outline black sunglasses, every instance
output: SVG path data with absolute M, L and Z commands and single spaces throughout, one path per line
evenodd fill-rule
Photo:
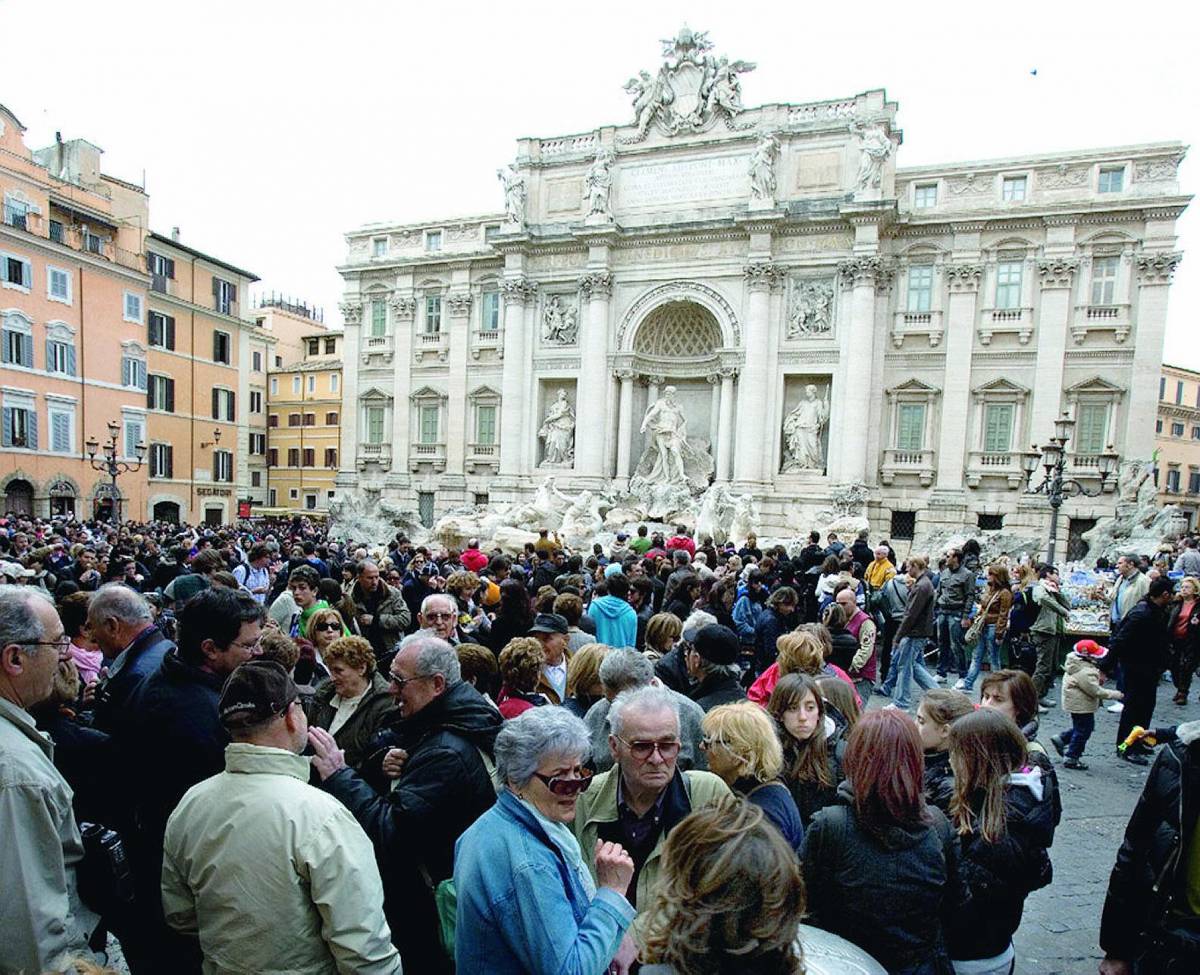
M 315 630 L 326 631 L 332 630 L 335 631 L 342 629 L 341 624 L 333 621 L 320 621 L 313 625 Z
M 588 789 L 594 774 L 589 770 L 581 768 L 577 770 L 577 777 L 569 778 L 555 776 L 551 777 L 534 772 L 534 777 L 543 783 L 551 793 L 557 796 L 566 797 L 576 795 Z

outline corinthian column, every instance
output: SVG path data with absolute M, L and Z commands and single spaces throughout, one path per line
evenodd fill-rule
M 768 439 L 765 435 L 768 373 L 768 341 L 770 298 L 771 291 L 779 286 L 782 279 L 782 268 L 768 261 L 749 263 L 744 269 L 749 296 L 743 340 L 745 359 L 738 385 L 738 434 L 734 448 L 734 479 L 740 482 L 761 482 L 764 478 L 765 462 L 769 452 Z
M 1169 288 L 1174 272 L 1183 256 L 1177 252 L 1138 255 L 1136 259 L 1137 285 L 1137 330 L 1125 433 L 1122 453 L 1129 459 L 1147 459 L 1153 450 L 1154 424 L 1157 415 L 1159 379 L 1168 305 Z M 1114 432 L 1109 435 L 1115 440 Z
M 521 472 L 523 438 L 527 432 L 523 421 L 529 396 L 525 320 L 525 305 L 531 302 L 536 292 L 536 284 L 523 277 L 506 279 L 502 285 L 504 301 L 503 346 L 504 356 L 502 378 L 500 475 L 513 476 Z
M 963 488 L 970 396 L 971 362 L 974 341 L 976 299 L 982 274 L 982 266 L 974 264 L 946 265 L 944 271 L 950 289 L 945 336 L 944 390 L 940 423 L 940 437 L 936 462 L 937 469 L 936 484 L 939 489 L 955 491 Z
M 607 351 L 609 306 L 612 284 L 611 275 L 606 270 L 588 272 L 580 280 L 580 288 L 587 307 L 580 338 L 581 365 L 577 390 L 577 425 L 575 445 L 575 471 L 583 477 L 601 477 L 605 473 L 603 468 L 607 432 L 606 424 L 612 420 L 607 414 L 608 384 Z
M 619 382 L 618 424 L 616 462 L 616 476 L 623 487 L 627 484 L 631 471 L 631 452 L 633 395 L 634 373 L 630 370 L 618 370 L 615 374 Z
M 1059 414 L 1063 388 L 1064 362 L 1071 311 L 1071 292 L 1074 276 L 1078 268 L 1078 260 L 1041 260 L 1037 264 L 1041 285 L 1038 319 L 1036 360 L 1031 409 L 1032 420 L 1029 433 L 1033 443 L 1046 443 L 1054 431 L 1053 424 Z
M 450 294 L 447 301 L 449 313 L 448 390 L 446 445 L 446 474 L 461 477 L 464 473 L 465 448 L 468 439 L 467 418 L 467 362 L 469 339 L 469 319 L 472 297 L 468 292 Z
M 854 381 L 847 369 L 843 374 L 848 377 L 840 390 L 832 391 L 839 404 L 841 419 L 839 426 L 840 450 L 836 453 L 838 470 L 830 470 L 830 477 L 843 482 L 866 482 L 868 429 L 872 391 L 870 382 Z M 875 307 L 877 282 L 890 280 L 891 271 L 878 256 L 871 255 L 840 262 L 838 270 L 844 284 L 851 288 L 850 312 L 846 338 L 842 347 L 852 355 L 868 355 L 874 348 Z

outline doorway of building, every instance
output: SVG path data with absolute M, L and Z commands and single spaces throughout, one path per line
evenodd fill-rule
M 153 520 L 172 524 L 178 524 L 180 520 L 180 507 L 178 503 L 171 501 L 160 501 L 153 506 L 152 513 Z
M 206 526 L 213 527 L 218 527 L 223 523 L 222 514 L 222 508 L 210 507 L 205 510 L 204 517 L 204 522 Z
M 33 515 L 33 487 L 30 482 L 18 478 L 9 482 L 5 489 L 5 511 L 10 514 L 29 517 Z

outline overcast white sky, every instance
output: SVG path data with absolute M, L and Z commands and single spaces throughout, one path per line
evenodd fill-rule
M 1196 55 L 1200 21 L 1196 3 L 1171 0 L 1144 8 L 1124 2 L 882 3 L 871 0 L 833 4 L 692 0 L 578 2 L 378 2 L 374 0 L 212 0 L 191 4 L 153 0 L 0 0 L 0 100 L 24 122 L 31 146 L 50 144 L 57 128 L 65 138 L 84 137 L 104 148 L 104 171 L 139 183 L 145 174 L 154 230 L 181 227 L 184 242 L 259 273 L 263 284 L 323 305 L 336 325 L 344 231 L 366 222 L 472 214 L 500 208 L 496 168 L 514 157 L 516 136 L 569 134 L 628 120 L 631 109 L 621 85 L 639 69 L 657 67 L 662 39 L 683 24 L 709 31 L 719 53 L 759 64 L 742 82 L 746 104 L 835 98 L 882 86 L 899 105 L 904 138 L 900 166 L 1174 139 L 1196 146 L 1180 173 L 1186 192 L 1200 185 L 1200 77 Z M 1200 255 L 1187 253 L 1172 290 L 1165 360 L 1199 369 Z M 1199 202 L 1179 222 L 1180 244 L 1187 251 L 1200 236 Z

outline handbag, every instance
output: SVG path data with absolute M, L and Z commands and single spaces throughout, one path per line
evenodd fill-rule
M 964 635 L 963 640 L 964 644 L 971 647 L 975 646 L 978 642 L 980 638 L 984 627 L 987 614 L 995 600 L 1000 595 L 997 591 L 979 613 L 973 621 L 971 625 Z

